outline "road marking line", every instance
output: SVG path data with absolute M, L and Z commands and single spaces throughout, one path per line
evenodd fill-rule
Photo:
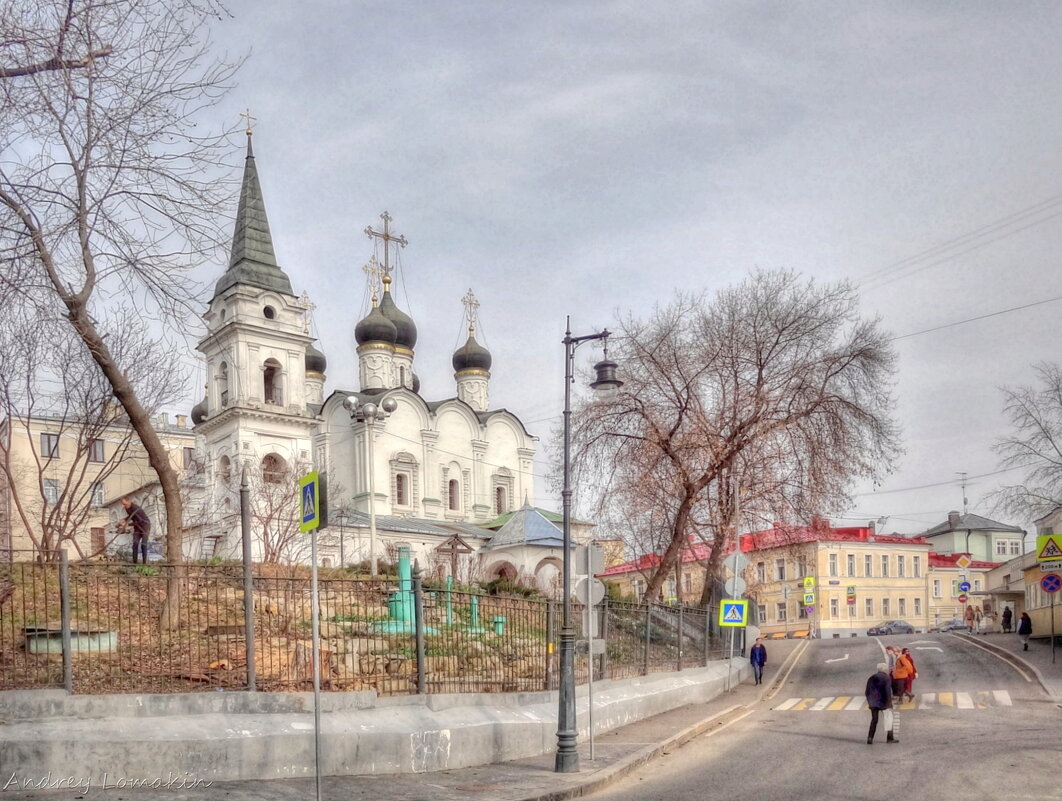
M 936 703 L 937 699 L 936 693 L 923 693 L 920 697 L 920 704 L 919 708 L 924 709 L 931 707 Z
M 1012 700 L 1008 691 L 1004 691 L 997 690 L 992 692 L 997 703 L 1002 706 L 1012 706 Z
M 775 708 L 776 709 L 782 711 L 789 710 L 802 699 L 799 698 L 790 698 Z
M 974 709 L 974 703 L 969 693 L 960 692 L 956 694 L 956 706 L 960 709 Z
M 846 704 L 850 703 L 853 698 L 849 696 L 840 696 L 827 707 L 828 711 L 837 711 L 845 708 Z
M 938 703 L 942 706 L 954 706 L 955 702 L 953 693 L 947 692 L 943 692 L 938 695 Z
M 854 697 L 845 707 L 845 711 L 857 711 L 866 707 L 866 698 Z
M 792 709 L 792 711 L 804 711 L 817 699 L 813 698 L 804 698 L 799 701 Z
M 809 709 L 812 711 L 823 711 L 831 703 L 835 700 L 835 697 L 823 697 Z

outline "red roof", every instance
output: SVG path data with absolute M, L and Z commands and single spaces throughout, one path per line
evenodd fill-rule
M 956 553 L 947 555 L 930 552 L 928 560 L 929 566 L 933 568 L 959 568 L 956 562 L 962 554 Z M 999 566 L 998 563 L 990 562 L 979 560 L 971 560 L 968 569 L 991 569 Z
M 810 525 L 802 525 L 798 526 L 776 523 L 773 528 L 740 536 L 740 548 L 744 552 L 770 549 L 789 545 L 823 541 L 838 542 L 862 542 L 878 544 L 917 545 L 930 545 L 923 536 L 905 537 L 895 534 L 891 535 L 879 534 L 869 527 L 831 527 L 828 520 L 815 518 Z
M 653 571 L 660 562 L 660 554 L 646 554 L 633 560 L 613 566 L 596 575 L 603 578 L 630 573 L 645 573 Z M 681 563 L 705 562 L 709 559 L 711 552 L 711 546 L 702 542 L 695 542 L 683 549 L 681 553 Z

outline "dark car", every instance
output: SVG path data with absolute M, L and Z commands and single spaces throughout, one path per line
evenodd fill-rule
M 933 631 L 944 632 L 959 630 L 966 630 L 967 626 L 964 621 L 957 619 L 953 619 L 942 624 L 934 628 Z
M 873 627 L 869 628 L 867 632 L 868 636 L 883 635 L 902 633 L 913 634 L 915 630 L 913 626 L 906 621 L 898 620 L 881 622 Z

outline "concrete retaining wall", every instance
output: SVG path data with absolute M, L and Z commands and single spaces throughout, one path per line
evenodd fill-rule
M 0 788 L 14 775 L 19 782 L 71 776 L 95 786 L 115 786 L 118 781 L 227 780 L 288 778 L 314 775 L 313 695 L 234 692 L 164 695 L 67 696 L 63 691 L 0 692 Z M 556 748 L 556 692 L 473 695 L 436 695 L 378 698 L 371 692 L 322 694 L 322 771 L 326 776 L 424 772 L 506 761 L 546 753 Z M 685 705 L 711 699 L 723 691 L 728 681 L 739 682 L 750 673 L 746 660 L 736 659 L 729 679 L 727 663 L 633 679 L 598 682 L 594 684 L 594 729 L 597 734 Z M 587 687 L 580 686 L 577 695 L 580 736 L 587 736 Z

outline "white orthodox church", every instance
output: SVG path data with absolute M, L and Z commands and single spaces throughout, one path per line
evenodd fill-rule
M 199 509 L 206 510 L 189 547 L 189 558 L 237 558 L 241 547 L 238 487 L 247 467 L 255 558 L 306 561 L 308 535 L 298 534 L 293 478 L 314 469 L 326 474 L 329 485 L 329 526 L 319 539 L 323 565 L 364 563 L 373 549 L 378 559 L 392 561 L 398 545 L 407 545 L 425 570 L 462 580 L 510 577 L 547 590 L 555 586 L 561 563 L 562 543 L 560 528 L 525 502 L 534 496 L 533 461 L 537 442 L 514 413 L 489 407 L 491 354 L 476 341 L 477 304 L 470 292 L 464 299 L 470 335 L 452 357 L 455 387 L 438 401 L 424 398 L 415 369 L 416 325 L 393 301 L 390 250 L 406 243 L 390 231 L 390 217 L 384 213 L 382 230 L 365 229 L 383 245 L 383 265 L 366 271 L 373 289 L 371 310 L 354 327 L 359 369 L 357 388 L 326 390 L 326 358 L 309 333 L 309 298 L 296 296 L 288 276 L 277 263 L 249 135 L 246 163 L 228 268 L 217 282 L 205 316 L 206 334 L 197 346 L 206 361 L 206 392 L 191 414 L 206 469 Z

